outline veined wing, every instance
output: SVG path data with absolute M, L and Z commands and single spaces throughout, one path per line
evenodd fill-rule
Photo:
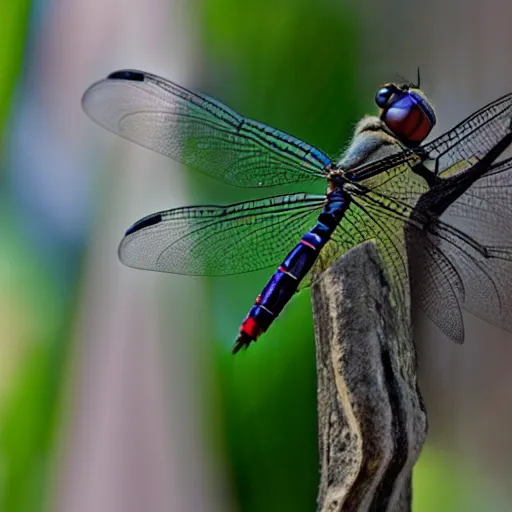
M 512 241 L 512 222 L 507 220 L 512 218 L 512 157 L 490 167 L 483 177 L 478 180 L 454 203 L 446 211 L 446 216 L 459 223 L 464 225 L 464 231 L 477 240 L 483 245 L 488 246 L 506 245 Z
M 464 285 L 464 293 L 461 299 L 464 309 L 481 318 L 512 332 L 512 159 L 508 159 L 490 167 L 487 173 L 470 187 L 460 198 L 447 208 L 440 220 L 440 247 L 456 268 Z
M 342 221 L 320 253 L 319 257 L 313 268 L 312 273 L 322 272 L 350 249 L 365 241 L 374 240 L 387 270 L 389 282 L 392 286 L 392 298 L 395 305 L 402 305 L 401 313 L 408 316 L 409 293 L 404 242 L 404 225 L 408 220 L 414 206 L 421 195 L 429 189 L 424 179 L 414 172 L 413 167 L 423 161 L 414 151 L 405 150 L 351 170 L 347 173 L 354 183 L 345 185 L 345 191 L 357 190 L 361 192 L 351 194 L 351 203 Z M 308 287 L 312 276 L 310 272 L 300 284 L 300 288 Z
M 434 171 L 436 175 L 441 175 L 446 171 L 447 173 L 458 172 L 467 168 L 484 156 L 506 135 L 510 132 L 512 113 L 512 94 L 507 94 L 477 111 L 450 130 L 431 142 L 423 146 L 424 151 L 434 162 Z
M 465 339 L 460 307 L 488 322 L 512 332 L 512 245 L 497 247 L 480 245 L 477 241 L 452 225 L 441 221 L 432 225 L 428 233 L 411 232 L 410 241 L 414 243 L 414 247 L 408 247 L 409 261 L 411 265 L 411 284 L 414 296 L 421 298 L 419 304 L 427 314 L 449 337 L 460 343 Z M 435 257 L 424 258 L 423 248 L 428 245 L 436 251 Z M 436 273 L 434 280 L 431 276 Z
M 119 247 L 119 256 L 122 262 L 134 268 L 190 275 L 227 275 L 253 271 L 279 264 L 287 253 L 315 223 L 326 196 L 302 194 L 291 194 L 238 203 L 227 207 L 211 206 L 186 207 L 160 212 L 141 219 L 128 230 Z
M 353 196 L 350 205 L 340 225 L 335 231 L 330 241 L 321 253 L 320 269 L 328 266 L 343 254 L 353 247 L 365 241 L 372 240 L 376 242 L 391 288 L 392 301 L 402 315 L 408 318 L 409 302 L 409 288 L 407 278 L 406 261 L 404 241 L 404 227 L 406 220 L 400 215 L 394 215 L 384 207 L 378 206 L 364 196 Z
M 265 187 L 283 184 L 309 181 L 326 177 L 326 169 L 331 163 L 330 159 L 320 151 L 294 137 L 261 123 L 245 118 L 219 102 L 207 96 L 193 92 L 160 77 L 145 72 L 124 70 L 113 73 L 106 78 L 92 85 L 85 93 L 82 100 L 83 109 L 96 122 L 107 129 L 129 140 L 179 161 L 230 185 L 248 187 Z
M 408 318 L 409 312 L 409 286 L 407 277 L 406 260 L 404 241 L 404 225 L 408 221 L 414 206 L 422 194 L 430 189 L 424 179 L 414 172 L 414 166 L 422 163 L 422 157 L 411 150 L 406 149 L 352 171 L 354 186 L 349 185 L 344 189 L 351 194 L 351 203 L 340 225 L 333 234 L 331 241 L 323 250 L 319 264 L 320 268 L 325 268 L 351 248 L 360 243 L 370 240 L 375 241 L 388 275 L 388 280 L 392 289 L 391 295 L 393 303 L 400 309 L 400 313 Z
M 384 203 L 386 198 L 390 198 L 390 207 L 398 207 L 403 204 L 406 207 L 413 207 L 421 195 L 429 190 L 429 186 L 425 180 L 418 174 L 414 170 L 414 166 L 422 164 L 422 158 L 415 153 L 405 149 L 405 151 L 395 154 L 378 161 L 369 164 L 354 172 L 354 180 L 361 184 L 367 191 L 378 195 Z
M 405 204 L 399 204 L 380 193 L 369 193 L 359 196 L 353 195 L 350 207 L 338 229 L 334 233 L 330 242 L 323 251 L 323 267 L 328 266 L 353 246 L 367 240 L 375 240 L 391 290 L 391 299 L 400 316 L 405 320 L 405 325 L 409 325 L 410 317 L 410 296 L 412 295 L 414 304 L 420 307 L 439 327 L 447 336 L 461 343 L 464 337 L 464 328 L 461 307 L 464 302 L 463 287 L 460 275 L 454 269 L 450 260 L 450 254 L 447 256 L 439 238 L 423 230 L 423 223 L 409 219 L 414 209 Z M 409 267 L 411 271 L 411 282 L 409 282 Z
M 392 287 L 392 294 L 395 304 L 407 306 L 408 272 L 410 274 L 413 299 L 447 336 L 458 342 L 464 341 L 463 309 L 507 330 L 512 330 L 512 221 L 512 158 L 489 167 L 488 171 L 438 217 L 423 209 L 419 199 L 429 190 L 419 177 L 415 182 L 413 170 L 399 166 L 364 182 L 368 188 L 360 194 L 352 194 L 351 210 L 342 223 L 340 232 L 335 232 L 326 264 L 328 265 L 353 245 L 350 241 L 376 240 Z

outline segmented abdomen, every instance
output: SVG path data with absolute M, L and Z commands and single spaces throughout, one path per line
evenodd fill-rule
M 320 251 L 329 240 L 333 232 L 341 221 L 350 201 L 349 197 L 339 189 L 334 189 L 327 197 L 327 202 L 314 227 L 304 235 L 300 241 L 286 257 L 256 299 L 255 303 L 242 323 L 237 339 L 233 348 L 234 353 L 257 339 L 259 335 L 265 332 L 284 307 L 295 293 L 301 281 L 309 271 L 318 257 Z

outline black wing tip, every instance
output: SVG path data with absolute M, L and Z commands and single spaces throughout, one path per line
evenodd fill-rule
M 145 79 L 145 73 L 135 70 L 119 70 L 111 73 L 107 76 L 107 79 L 112 80 L 125 80 L 143 82 Z
M 162 220 L 162 215 L 159 213 L 153 214 L 143 218 L 136 222 L 126 231 L 125 236 L 128 236 L 145 228 L 152 226 L 161 222 Z
M 87 114 L 94 120 L 97 122 L 97 116 L 90 112 L 90 106 L 88 103 L 94 95 L 94 93 L 100 85 L 101 86 L 105 81 L 112 80 L 121 80 L 139 82 L 145 82 L 147 74 L 141 71 L 133 70 L 125 70 L 120 70 L 110 73 L 106 78 L 92 84 L 84 93 L 81 100 L 82 107 Z

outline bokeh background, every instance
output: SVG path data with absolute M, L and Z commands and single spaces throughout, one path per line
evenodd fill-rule
M 373 109 L 373 94 L 380 84 L 401 75 L 414 79 L 421 65 L 422 86 L 438 108 L 439 134 L 477 108 L 512 89 L 512 6 L 508 0 L 355 2 L 328 0 L 1 0 L 0 15 L 0 511 L 13 512 L 307 511 L 314 510 L 318 477 L 314 345 L 309 292 L 297 296 L 268 334 L 248 351 L 232 358 L 230 349 L 239 324 L 268 276 L 268 272 L 218 279 L 163 275 L 124 268 L 117 260 L 116 247 L 126 227 L 149 212 L 195 203 L 227 203 L 254 197 L 254 193 L 228 187 L 108 133 L 92 123 L 81 110 L 80 97 L 87 86 L 113 70 L 128 67 L 151 71 L 216 97 L 241 113 L 289 132 L 335 156 L 345 147 L 356 120 Z M 512 335 L 468 316 L 466 345 L 453 346 L 426 320 L 417 328 L 422 387 L 431 421 L 428 441 L 414 474 L 414 511 L 512 511 Z

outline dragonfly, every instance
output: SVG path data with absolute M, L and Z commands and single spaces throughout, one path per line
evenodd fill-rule
M 134 223 L 125 233 L 118 250 L 120 261 L 133 268 L 181 274 L 218 276 L 244 273 L 271 267 L 276 268 L 241 325 L 232 352 L 248 346 L 265 332 L 297 291 L 307 287 L 315 276 L 353 247 L 370 239 L 376 243 L 390 287 L 392 303 L 406 325 L 410 322 L 411 298 L 448 338 L 460 343 L 464 341 L 463 309 L 506 330 L 512 330 L 512 200 L 512 160 L 503 154 L 512 141 L 512 93 L 504 96 L 478 110 L 443 135 L 424 143 L 437 121 L 433 105 L 417 83 L 395 82 L 380 86 L 375 97 L 378 115 L 364 117 L 357 125 L 351 142 L 340 161 L 335 161 L 320 150 L 284 132 L 245 117 L 216 100 L 149 73 L 122 69 L 91 85 L 82 98 L 83 109 L 99 125 L 131 141 L 169 157 L 232 186 L 260 188 L 300 183 L 309 184 L 325 180 L 326 194 L 294 193 L 277 195 L 223 206 L 207 205 L 182 207 L 151 214 Z

